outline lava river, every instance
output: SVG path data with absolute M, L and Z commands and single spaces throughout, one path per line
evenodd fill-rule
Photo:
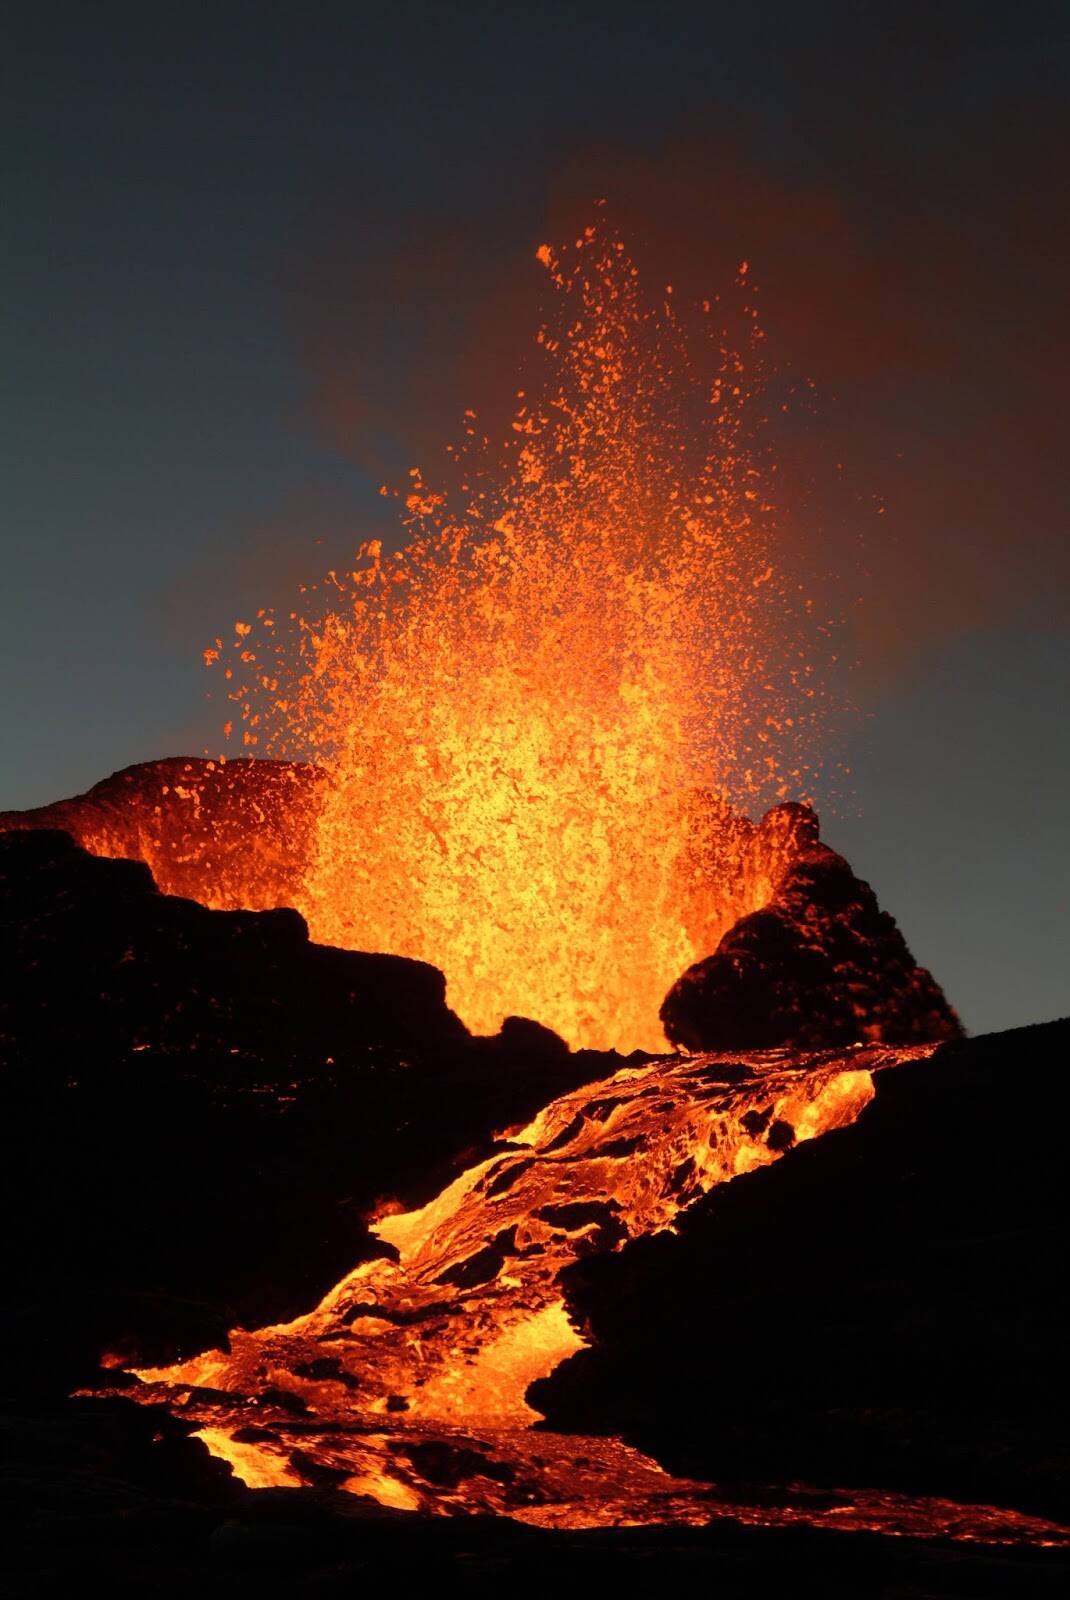
M 773 1160 L 790 1145 L 854 1121 L 873 1096 L 872 1073 L 929 1055 L 930 1046 L 787 1055 L 666 1057 L 631 1066 L 552 1102 L 526 1128 L 507 1130 L 491 1157 L 466 1171 L 423 1209 L 381 1218 L 376 1230 L 390 1254 L 358 1265 L 313 1311 L 288 1324 L 232 1333 L 230 1353 L 212 1351 L 172 1368 L 142 1369 L 129 1397 L 166 1406 L 196 1424 L 198 1436 L 251 1487 L 327 1484 L 390 1507 L 435 1515 L 496 1514 L 547 1527 L 708 1522 L 719 1515 L 766 1525 L 790 1522 L 989 1541 L 1070 1543 L 1070 1531 L 1016 1512 L 851 1488 L 828 1493 L 792 1486 L 749 1503 L 710 1484 L 672 1478 L 655 1462 L 619 1440 L 539 1431 L 525 1390 L 586 1342 L 569 1320 L 559 1281 L 562 1270 L 582 1252 L 619 1249 L 630 1239 L 671 1227 L 678 1214 L 710 1188 Z

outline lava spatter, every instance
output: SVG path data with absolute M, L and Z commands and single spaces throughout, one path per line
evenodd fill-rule
M 499 442 L 490 423 L 467 413 L 462 444 L 448 456 L 439 489 L 417 468 L 398 497 L 408 542 L 393 554 L 376 541 L 362 545 L 349 571 L 334 571 L 286 617 L 264 610 L 206 653 L 222 673 L 242 753 L 312 756 L 325 773 L 306 872 L 296 900 L 318 942 L 418 957 L 446 971 L 451 1005 L 474 1032 L 494 1032 L 507 1013 L 535 1017 L 576 1047 L 664 1049 L 657 1010 L 672 981 L 771 891 L 767 875 L 740 872 L 729 810 L 805 793 L 822 688 L 804 640 L 808 604 L 777 552 L 773 464 L 762 446 L 763 338 L 746 272 L 729 295 L 688 312 L 659 287 L 645 287 L 620 238 L 603 225 L 538 255 L 549 274 L 550 304 L 535 343 L 535 365 Z

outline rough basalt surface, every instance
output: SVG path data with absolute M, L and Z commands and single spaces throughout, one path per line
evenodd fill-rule
M 788 859 L 767 906 L 741 919 L 724 935 L 713 954 L 690 967 L 673 985 L 659 1013 L 669 1041 L 690 1051 L 784 1047 L 799 1049 L 834 1047 L 854 1042 L 904 1044 L 961 1037 L 962 1027 L 931 974 L 915 962 L 893 918 L 881 910 L 871 886 L 856 877 L 846 860 L 819 842 L 815 815 L 800 807 L 782 807 L 765 821 L 790 810 L 813 819 L 808 834 L 796 823 L 797 853 Z

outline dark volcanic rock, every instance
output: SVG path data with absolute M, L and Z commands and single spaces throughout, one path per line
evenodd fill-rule
M 174 1054 L 216 1051 L 239 1060 L 268 1053 L 299 1070 L 324 1063 L 334 1049 L 387 1044 L 405 1049 L 466 1039 L 467 1031 L 446 1005 L 444 975 L 428 964 L 393 956 L 338 950 L 311 944 L 303 918 L 293 909 L 223 912 L 159 893 L 148 868 L 141 863 L 89 856 L 61 832 L 0 833 L 0 893 L 11 936 L 8 957 L 19 977 L 0 1009 L 0 1038 L 55 1058 L 72 1049 L 117 1053 L 155 1049 Z
M 607 1071 L 605 1059 L 572 1056 L 549 1031 L 515 1021 L 498 1039 L 473 1040 L 446 1005 L 443 974 L 421 962 L 313 946 L 296 911 L 222 912 L 158 893 L 144 864 L 89 855 L 60 832 L 0 832 L 0 914 L 5 928 L 4 983 L 0 1004 L 0 1112 L 7 1135 L 2 1187 L 6 1287 L 17 1310 L 1 1324 L 12 1370 L 69 1387 L 104 1349 L 153 1363 L 218 1344 L 228 1325 L 254 1326 L 304 1311 L 361 1258 L 382 1248 L 370 1237 L 365 1218 L 381 1196 L 423 1204 L 464 1164 L 490 1151 L 494 1129 L 530 1119 L 549 1098 Z
M 616 1254 L 585 1257 L 563 1275 L 570 1307 L 597 1342 L 529 1391 L 529 1398 L 558 1430 L 621 1433 L 674 1472 L 716 1482 L 792 1482 L 889 1489 L 994 1504 L 1070 1521 L 1066 1348 L 1070 1339 L 1065 1262 L 1069 1022 L 944 1045 L 932 1059 L 876 1074 L 876 1097 L 854 1124 L 788 1150 L 776 1164 L 717 1188 L 677 1220 L 678 1234 L 643 1238 Z
M 676 981 L 659 1012 L 669 1040 L 691 1051 L 785 1047 L 801 1049 L 832 1047 L 857 1041 L 901 1044 L 955 1038 L 962 1034 L 958 1020 L 931 974 L 916 965 L 892 917 L 881 911 L 871 887 L 855 876 L 844 859 L 816 841 L 816 818 L 812 835 L 781 875 L 770 904 L 737 922 L 722 938 L 714 954 L 693 965 Z
M 915 963 L 892 919 L 881 912 L 869 886 L 856 879 L 844 861 L 820 843 L 818 818 L 810 807 L 793 803 L 777 805 L 755 824 L 713 794 L 698 790 L 690 797 L 689 844 L 679 913 L 695 950 L 714 950 L 677 980 L 660 1012 L 669 1041 L 688 1050 L 828 1046 L 854 1041 L 904 1042 L 955 1037 L 961 1030 L 935 981 Z M 227 910 L 265 910 L 301 902 L 325 772 L 307 763 L 251 759 L 220 761 L 181 757 L 137 764 L 107 778 L 82 795 L 32 810 L 0 813 L 0 829 L 63 829 L 93 854 L 145 862 L 161 891 Z M 511 1057 L 547 1055 L 528 1023 L 509 1021 L 503 1043 Z M 744 905 L 765 907 L 736 922 Z

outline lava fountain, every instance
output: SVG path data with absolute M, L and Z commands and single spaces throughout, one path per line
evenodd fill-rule
M 752 442 L 762 421 L 761 332 L 744 262 L 731 311 L 748 330 L 735 347 L 720 300 L 683 313 L 669 288 L 650 296 L 619 238 L 591 226 L 565 249 L 539 248 L 552 288 L 550 313 L 536 336 L 536 383 L 522 390 L 500 448 L 469 411 L 462 445 L 449 451 L 448 489 L 431 486 L 416 468 L 401 499 L 408 543 L 393 554 L 374 541 L 312 593 L 315 615 L 261 613 L 205 653 L 225 674 L 244 753 L 312 756 L 329 778 L 317 794 L 312 846 L 297 901 L 316 941 L 422 958 L 446 971 L 450 1002 L 474 1032 L 493 1032 L 509 1012 L 538 1018 L 576 1046 L 664 1049 L 657 1008 L 675 977 L 772 892 L 769 871 L 734 859 L 727 806 L 785 797 L 805 785 L 802 730 L 821 696 L 792 622 L 806 611 L 774 560 L 773 466 Z

